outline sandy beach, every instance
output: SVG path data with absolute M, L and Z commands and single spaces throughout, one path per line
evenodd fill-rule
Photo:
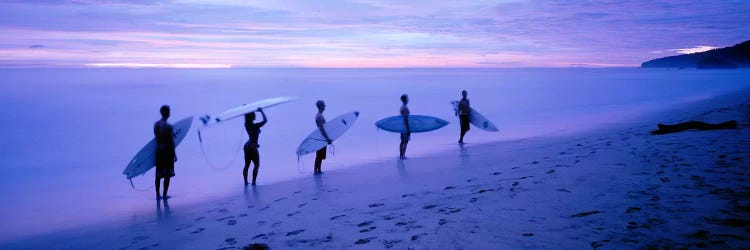
M 263 243 L 274 249 L 296 248 L 337 249 L 347 248 L 440 249 L 518 249 L 536 248 L 565 249 L 625 249 L 655 247 L 722 248 L 741 248 L 750 245 L 750 203 L 748 171 L 750 155 L 750 134 L 748 130 L 748 91 L 737 94 L 706 100 L 646 116 L 634 123 L 618 124 L 583 133 L 542 137 L 485 144 L 471 144 L 471 136 L 480 136 L 481 131 L 470 131 L 465 146 L 399 162 L 395 151 L 392 159 L 275 184 L 243 187 L 238 185 L 238 192 L 188 207 L 169 207 L 169 201 L 154 202 L 155 212 L 122 224 L 95 225 L 65 232 L 4 243 L 1 248 L 104 249 L 240 249 L 253 243 Z M 648 134 L 659 123 L 672 123 L 693 120 L 719 122 L 733 119 L 739 121 L 740 129 L 705 131 L 688 131 L 658 136 Z

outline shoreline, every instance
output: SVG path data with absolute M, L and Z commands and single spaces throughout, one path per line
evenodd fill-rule
M 672 138 L 683 144 L 695 137 L 711 141 L 705 134 L 720 135 L 730 133 L 726 131 L 685 132 L 655 137 L 648 135 L 648 130 L 655 129 L 657 116 L 669 113 L 665 122 L 687 119 L 692 116 L 716 116 L 716 120 L 725 117 L 708 110 L 719 111 L 738 97 L 748 97 L 747 90 L 726 96 L 718 97 L 647 115 L 638 121 L 617 126 L 555 137 L 543 137 L 469 145 L 459 150 L 447 150 L 404 161 L 387 160 L 340 169 L 311 178 L 290 180 L 244 190 L 182 208 L 158 206 L 156 215 L 146 215 L 151 219 L 122 228 L 84 228 L 71 233 L 47 235 L 9 242 L 10 248 L 31 246 L 19 241 L 44 238 L 47 242 L 33 247 L 55 246 L 94 248 L 108 247 L 123 248 L 221 247 L 236 248 L 255 242 L 265 243 L 272 247 L 303 247 L 346 248 L 359 245 L 404 248 L 466 247 L 477 248 L 502 245 L 517 248 L 553 246 L 561 242 L 572 248 L 589 247 L 608 244 L 614 240 L 603 236 L 599 229 L 624 222 L 621 214 L 616 222 L 597 218 L 604 214 L 614 214 L 613 207 L 622 208 L 620 199 L 608 200 L 608 194 L 596 193 L 611 189 L 621 191 L 636 183 L 646 185 L 651 181 L 662 184 L 676 182 L 681 176 L 650 178 L 649 174 L 633 175 L 623 181 L 608 171 L 591 166 L 608 166 L 615 174 L 631 171 L 628 166 L 639 169 L 634 174 L 643 172 L 655 162 L 670 161 L 643 153 L 645 148 L 666 151 L 652 146 Z M 628 190 L 624 200 L 646 198 L 654 203 L 670 195 L 652 195 L 651 185 L 644 190 Z M 663 226 L 667 222 L 650 221 L 640 222 L 625 215 L 631 220 L 620 227 L 626 233 L 635 230 Z M 728 143 L 739 142 L 747 137 L 746 120 L 736 132 L 743 136 L 728 137 Z M 627 206 L 626 215 L 645 212 L 647 205 Z M 634 242 L 629 238 L 618 243 L 630 247 L 645 247 L 643 240 Z M 584 209 L 581 204 L 600 203 L 596 208 Z M 582 192 L 585 198 L 598 198 L 592 201 L 569 194 Z M 328 225 L 323 231 L 310 230 L 316 225 Z M 552 205 L 555 209 L 533 207 L 535 204 Z M 596 177 L 606 177 L 608 181 L 585 181 Z M 593 223 L 604 226 L 581 230 Z M 86 236 L 99 236 L 96 243 Z M 630 238 L 648 238 L 648 235 L 636 235 Z M 351 173 L 361 171 L 373 173 L 366 175 Z M 598 239 L 578 244 L 581 239 Z M 576 185 L 585 185 L 586 189 L 576 189 Z M 710 234 L 701 234 L 701 238 L 711 238 Z M 346 180 L 353 175 L 362 179 Z M 497 221 L 511 221 L 512 226 Z M 582 218 L 574 223 L 569 221 L 574 218 Z M 661 208 L 650 213 L 658 214 Z

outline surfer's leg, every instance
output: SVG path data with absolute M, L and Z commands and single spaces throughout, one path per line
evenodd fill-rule
M 164 186 L 162 198 L 166 199 L 168 198 L 167 194 L 169 186 L 170 181 L 170 177 L 169 176 L 165 177 L 164 178 Z
M 252 161 L 254 162 L 253 175 L 252 181 L 252 185 L 254 185 L 256 184 L 256 180 L 259 168 L 259 153 L 256 151 L 253 157 Z
M 318 173 L 321 167 L 322 163 L 322 159 L 316 156 L 314 166 L 314 173 Z
M 244 182 L 246 186 L 248 183 L 248 172 L 249 166 L 252 160 L 250 156 L 250 152 L 248 150 L 244 150 L 244 165 L 243 172 Z
M 162 198 L 160 196 L 159 189 L 160 191 L 160 178 L 156 177 L 155 180 L 155 184 L 156 198 L 158 199 Z

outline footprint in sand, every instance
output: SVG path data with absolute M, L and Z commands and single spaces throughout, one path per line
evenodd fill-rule
M 361 245 L 362 244 L 366 244 L 370 242 L 372 240 L 376 239 L 376 237 L 367 237 L 369 238 L 360 239 L 355 242 L 355 244 Z
M 547 170 L 546 174 L 551 174 L 555 172 L 555 170 L 553 169 L 548 171 Z
M 471 198 L 469 202 L 473 203 L 474 202 L 475 202 L 479 199 L 475 197 L 476 198 Z
M 334 216 L 330 218 L 330 220 L 334 220 L 347 216 L 345 215 L 336 215 L 338 216 Z
M 521 235 L 528 237 L 530 237 L 534 235 L 533 233 L 524 233 Z
M 575 214 L 570 216 L 570 218 L 581 217 L 585 217 L 591 215 L 600 213 L 600 211 L 596 210 L 592 210 L 594 211 L 583 212 Z
M 384 203 L 372 203 L 374 204 L 370 204 L 368 207 L 372 208 L 379 207 L 384 205 Z
M 427 205 L 422 208 L 424 209 L 431 209 L 437 207 L 437 205 Z
M 254 236 L 250 239 L 256 240 L 255 239 L 263 238 L 261 239 L 266 239 L 266 236 L 268 235 L 264 234 L 259 234 Z
M 558 188 L 560 189 L 556 189 L 556 191 L 565 192 L 571 193 L 572 192 L 568 190 L 563 188 Z
M 371 227 L 363 229 L 358 232 L 362 233 L 369 232 L 377 228 L 375 226 L 371 226 Z
M 236 220 L 232 219 L 231 221 L 230 219 L 227 223 L 227 225 L 228 225 L 232 226 L 236 224 L 237 222 Z
M 440 212 L 447 215 L 460 212 L 463 210 L 456 208 L 442 208 L 438 211 Z
M 422 237 L 423 236 L 429 235 L 426 233 L 421 233 L 423 234 L 419 234 L 411 236 L 411 240 L 414 241 L 415 241 Z
M 388 241 L 390 240 L 385 240 L 384 242 L 383 240 L 384 247 L 387 249 L 391 248 L 399 243 L 403 242 L 403 240 L 394 240 Z
M 288 217 L 290 217 L 300 213 L 300 211 L 295 211 L 295 212 L 287 214 Z
M 438 224 L 442 226 L 443 225 L 449 222 L 445 219 L 440 219 L 438 222 Z
M 219 212 L 222 213 L 227 213 L 230 211 L 226 209 L 220 209 Z
M 361 227 L 365 227 L 370 225 L 374 222 L 372 221 L 367 221 L 360 223 L 356 226 Z
M 448 186 L 443 189 L 446 190 L 455 189 L 455 187 L 453 186 Z
M 242 214 L 237 215 L 240 217 L 246 217 L 249 215 L 244 213 Z
M 179 231 L 192 227 L 192 225 L 185 224 L 181 224 L 183 225 L 180 225 L 180 227 L 176 228 L 175 231 Z
M 641 208 L 637 207 L 629 207 L 625 212 L 625 213 L 629 213 L 636 212 L 641 210 Z
M 274 200 L 274 202 L 277 202 L 285 200 L 287 198 L 281 198 Z
M 397 217 L 391 214 L 389 215 L 382 216 L 383 220 L 387 220 L 385 221 L 391 220 L 396 218 Z
M 196 218 L 195 221 L 198 222 L 205 219 L 207 217 L 201 217 L 203 216 Z
M 233 216 L 230 216 L 226 217 L 220 218 L 216 220 L 218 222 L 233 218 L 236 218 Z
M 198 229 L 190 233 L 191 234 L 196 234 L 204 231 L 206 229 L 204 228 L 198 228 Z
M 495 172 L 491 175 L 499 175 L 502 173 L 500 172 Z
M 308 204 L 306 201 L 305 203 L 301 203 L 303 204 L 298 205 L 298 208 L 301 208 L 307 205 Z
M 226 241 L 225 242 L 230 245 L 234 245 L 238 243 L 238 241 L 234 238 L 228 238 L 224 240 Z
M 415 194 L 404 194 L 400 197 L 404 198 L 409 197 L 414 197 L 417 195 Z
M 518 186 L 519 184 L 519 182 L 514 182 L 513 181 L 512 186 Z
M 295 230 L 287 233 L 286 236 L 292 236 L 297 235 L 305 231 L 304 229 L 299 229 L 301 230 Z

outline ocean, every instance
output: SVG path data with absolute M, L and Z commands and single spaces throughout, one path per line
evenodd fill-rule
M 378 130 L 374 125 L 376 120 L 399 114 L 401 93 L 409 94 L 411 114 L 436 116 L 452 123 L 440 130 L 412 135 L 406 157 L 423 157 L 457 148 L 459 126 L 449 100 L 459 99 L 462 90 L 467 90 L 471 105 L 500 128 L 499 132 L 487 132 L 474 127 L 465 137 L 468 146 L 491 142 L 541 136 L 552 136 L 629 123 L 647 114 L 750 88 L 750 70 L 696 70 L 617 68 L 591 68 L 533 69 L 0 69 L 0 165 L 0 222 L 0 241 L 8 241 L 100 224 L 134 223 L 152 217 L 154 206 L 153 171 L 133 179 L 134 189 L 121 173 L 135 153 L 153 137 L 153 123 L 160 118 L 159 107 L 166 103 L 172 107 L 171 123 L 188 116 L 215 115 L 235 106 L 277 96 L 297 96 L 296 101 L 267 109 L 268 123 L 261 129 L 259 186 L 297 178 L 308 178 L 312 175 L 313 155 L 296 158 L 295 148 L 315 128 L 316 100 L 324 100 L 328 106 L 324 114 L 329 119 L 349 111 L 360 111 L 360 117 L 349 131 L 334 143 L 335 148 L 323 165 L 323 171 L 333 171 L 372 162 L 397 159 L 400 135 Z M 202 124 L 196 119 L 189 134 L 177 149 L 176 175 L 170 188 L 171 207 L 179 207 L 241 192 L 243 160 L 241 146 L 247 140 L 242 117 L 202 130 L 203 144 L 199 143 L 197 133 Z

